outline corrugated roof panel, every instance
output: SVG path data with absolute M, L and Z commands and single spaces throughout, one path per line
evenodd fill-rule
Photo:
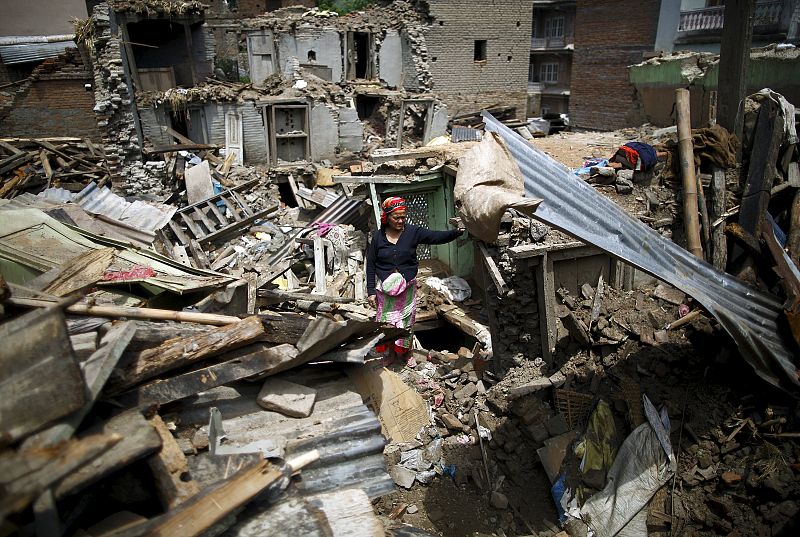
M 782 337 L 778 324 L 782 316 L 782 304 L 776 297 L 759 291 L 693 255 L 628 214 L 611 200 L 596 192 L 594 188 L 572 174 L 570 170 L 527 142 L 488 113 L 482 112 L 487 130 L 498 133 L 519 166 L 524 178 L 526 196 L 543 199 L 535 212 L 536 219 L 597 247 L 680 289 L 701 303 L 720 323 L 736 342 L 743 356 L 764 380 L 792 392 L 800 388 L 790 342 Z
M 4 64 L 15 64 L 41 61 L 49 58 L 56 57 L 63 53 L 67 47 L 75 47 L 74 41 L 60 41 L 62 42 L 42 43 L 32 43 L 8 45 L 0 46 L 0 58 Z

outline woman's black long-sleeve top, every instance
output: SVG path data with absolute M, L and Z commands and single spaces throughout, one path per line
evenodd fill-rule
M 461 230 L 456 229 L 444 231 L 436 231 L 410 224 L 406 225 L 396 244 L 392 244 L 386 237 L 384 228 L 377 230 L 373 236 L 367 252 L 366 274 L 367 282 L 367 291 L 370 296 L 375 294 L 376 276 L 382 281 L 395 271 L 400 272 L 407 282 L 414 279 L 417 274 L 419 263 L 416 250 L 419 244 L 443 244 L 453 241 L 462 234 Z

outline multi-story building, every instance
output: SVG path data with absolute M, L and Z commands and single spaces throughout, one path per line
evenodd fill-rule
M 675 50 L 686 50 L 719 53 L 721 36 L 724 20 L 725 4 L 720 0 L 682 0 L 673 41 Z M 762 47 L 771 43 L 796 42 L 800 36 L 800 0 L 756 0 L 754 9 L 752 47 Z
M 528 116 L 568 113 L 569 107 L 572 61 L 574 46 L 576 0 L 533 0 L 531 51 L 528 84 Z
M 501 2 L 486 2 L 482 0 L 439 0 L 428 3 L 430 22 L 424 31 L 427 49 L 424 57 L 429 65 L 433 90 L 447 105 L 453 117 L 498 105 L 513 106 L 519 119 L 526 117 L 527 100 L 526 83 L 529 58 L 529 43 L 531 32 L 531 2 L 524 0 L 505 0 Z

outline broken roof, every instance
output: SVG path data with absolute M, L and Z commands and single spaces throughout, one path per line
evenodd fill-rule
M 484 111 L 483 116 L 488 130 L 499 134 L 524 175 L 526 195 L 544 199 L 534 217 L 588 243 L 594 245 L 682 290 L 697 300 L 712 313 L 738 345 L 741 353 L 761 378 L 790 392 L 796 392 L 799 385 L 790 342 L 783 338 L 778 325 L 782 312 L 781 302 L 774 296 L 757 290 L 734 277 L 718 270 L 708 263 L 695 257 L 680 246 L 664 238 L 651 228 L 632 218 L 612 201 L 597 193 L 591 186 L 575 177 L 568 169 L 530 144 Z

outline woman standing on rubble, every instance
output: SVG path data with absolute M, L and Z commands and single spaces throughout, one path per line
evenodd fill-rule
M 453 241 L 463 233 L 462 229 L 436 231 L 406 223 L 406 201 L 400 197 L 389 197 L 382 203 L 381 226 L 374 234 L 367 253 L 366 271 L 368 298 L 371 305 L 376 308 L 376 320 L 410 330 L 415 321 L 416 311 L 416 280 L 419 264 L 416 251 L 418 244 L 443 244 Z M 397 357 L 405 361 L 409 361 L 413 335 L 409 330 L 409 335 L 394 342 L 390 349 L 390 358 Z M 377 352 L 385 352 L 385 346 L 380 346 Z

